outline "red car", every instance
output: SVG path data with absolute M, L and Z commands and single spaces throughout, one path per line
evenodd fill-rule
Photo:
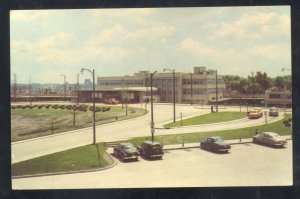
M 103 101 L 105 102 L 103 103 L 108 104 L 114 104 L 114 105 L 119 103 L 118 100 L 114 99 L 115 98 L 111 98 Z

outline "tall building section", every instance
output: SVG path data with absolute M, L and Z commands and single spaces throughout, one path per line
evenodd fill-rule
M 177 103 L 207 103 L 216 101 L 216 86 L 218 89 L 218 100 L 223 99 L 223 93 L 225 88 L 225 84 L 222 75 L 217 75 L 217 87 L 216 84 L 216 70 L 207 70 L 206 67 L 194 67 L 193 73 L 175 72 L 175 98 Z M 150 96 L 150 71 L 141 71 L 131 76 L 127 75 L 123 76 L 97 77 L 97 90 L 104 90 L 118 88 L 124 89 L 133 87 L 136 88 L 142 87 L 145 88 L 144 96 Z M 153 87 L 158 89 L 156 93 L 160 98 L 160 102 L 173 102 L 173 73 L 169 72 L 164 72 L 162 73 L 156 73 L 153 78 Z

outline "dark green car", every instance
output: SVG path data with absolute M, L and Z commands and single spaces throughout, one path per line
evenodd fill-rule
M 120 158 L 122 161 L 132 159 L 137 161 L 138 159 L 139 153 L 136 148 L 135 148 L 133 144 L 129 143 L 119 143 L 118 146 L 114 147 L 114 153 L 113 151 L 114 156 Z
M 204 140 L 200 142 L 200 146 L 203 150 L 204 149 L 216 152 L 228 152 L 231 147 L 228 143 L 227 143 L 220 137 L 214 136 L 216 137 L 211 137 L 207 138 Z
M 141 145 L 137 147 L 137 149 L 140 154 L 141 155 L 148 158 L 162 158 L 163 154 L 164 154 L 162 144 L 158 142 L 146 141 L 144 141 Z

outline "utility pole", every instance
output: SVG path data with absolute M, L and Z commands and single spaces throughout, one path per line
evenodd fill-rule
M 64 77 L 64 102 L 66 99 L 66 75 L 62 74 L 60 75 Z
M 254 74 L 255 73 L 251 72 L 252 76 L 252 107 L 254 107 Z
M 190 75 L 191 89 L 191 106 L 193 103 L 193 83 L 192 72 Z
M 77 99 L 76 101 L 78 106 L 79 102 L 79 77 L 80 73 L 77 73 L 77 82 L 76 89 L 77 97 L 76 95 Z
M 96 130 L 95 125 L 96 127 L 95 111 L 95 72 L 93 68 L 93 70 L 82 68 L 81 71 L 82 74 L 84 70 L 85 70 L 91 73 L 93 78 L 93 90 L 92 94 L 93 102 L 93 144 L 96 144 Z
M 29 88 L 30 102 L 30 107 L 32 104 L 32 89 L 31 76 L 29 78 L 29 85 L 30 83 Z
M 218 112 L 218 83 L 217 70 L 215 70 L 216 74 L 216 112 Z
M 14 95 L 14 100 L 16 103 L 17 91 L 17 76 L 18 75 L 14 74 L 14 91 L 13 89 Z
M 150 125 L 151 131 L 151 139 L 153 143 L 154 139 L 154 120 L 153 105 L 153 76 L 155 75 L 157 71 L 156 71 L 150 74 L 150 83 L 151 87 L 150 89 L 151 95 L 150 99 L 151 109 L 151 121 Z

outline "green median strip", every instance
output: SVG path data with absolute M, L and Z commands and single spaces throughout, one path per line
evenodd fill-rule
M 103 143 L 100 143 L 96 145 L 89 145 L 76 148 L 56 153 L 44 156 L 21 162 L 12 165 L 12 175 L 14 176 L 27 175 L 49 173 L 85 170 L 89 169 L 93 169 L 102 168 L 112 164 L 112 162 L 105 152 L 106 149 Z
M 13 176 L 60 172 L 69 171 L 85 170 L 105 167 L 112 163 L 105 152 L 105 147 L 103 143 L 100 143 L 96 145 L 89 145 L 41 157 L 13 164 L 12 167 L 12 174 Z M 254 135 L 257 128 L 259 132 L 272 131 L 282 135 L 290 135 L 292 130 L 291 127 L 286 127 L 283 123 L 293 116 L 287 114 L 284 118 L 276 122 L 270 124 L 238 129 L 220 131 L 206 132 L 201 132 L 182 134 L 155 136 L 155 140 L 160 142 L 166 145 L 182 143 L 182 139 L 186 143 L 195 143 L 210 136 L 221 136 L 226 140 L 250 138 Z M 138 137 L 127 140 L 137 146 L 144 140 L 151 140 L 150 135 L 145 137 Z M 99 152 L 98 154 L 96 146 L 98 146 Z
M 210 113 L 194 117 L 182 120 L 182 124 L 180 120 L 179 120 L 174 123 L 170 123 L 163 126 L 166 128 L 182 126 L 194 125 L 207 124 L 223 122 L 239 119 L 243 118 L 247 116 L 245 112 L 218 112 L 216 113 Z
M 286 127 L 283 123 L 293 116 L 289 115 L 291 114 L 287 114 L 283 119 L 276 122 L 265 125 L 265 124 L 257 126 L 238 129 L 226 130 L 206 132 L 200 132 L 180 134 L 164 135 L 154 137 L 155 141 L 159 141 L 165 145 L 177 144 L 181 144 L 184 139 L 184 143 L 194 143 L 199 142 L 204 139 L 211 136 L 220 136 L 224 138 L 222 139 L 228 140 L 239 139 L 252 138 L 255 134 L 256 128 L 260 132 L 264 132 L 268 131 L 275 132 L 281 135 L 290 135 L 292 130 L 291 127 Z M 145 137 L 139 137 L 130 139 L 129 141 L 137 145 L 145 140 L 151 140 L 150 136 Z

